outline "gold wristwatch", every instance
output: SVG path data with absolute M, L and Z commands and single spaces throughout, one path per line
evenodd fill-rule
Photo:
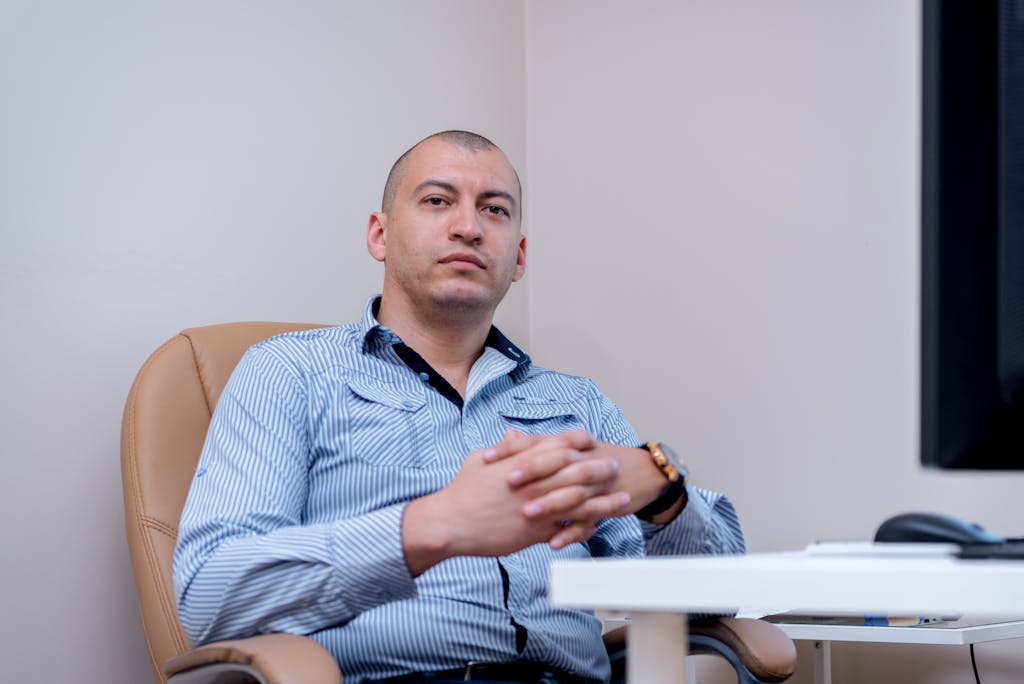
M 688 471 L 682 462 L 672 449 L 665 444 L 656 441 L 652 441 L 638 447 L 647 450 L 650 454 L 653 462 L 669 481 L 656 499 L 635 513 L 641 519 L 648 520 L 667 510 L 681 498 L 686 496 L 685 484 Z M 683 509 L 688 501 L 684 498 Z

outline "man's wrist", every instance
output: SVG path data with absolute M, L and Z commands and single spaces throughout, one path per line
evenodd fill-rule
M 670 520 L 686 507 L 688 496 L 685 488 L 688 471 L 676 454 L 666 445 L 659 442 L 648 442 L 640 447 L 648 452 L 653 463 L 666 479 L 666 484 L 655 499 L 635 513 L 640 519 L 651 522 L 664 517 Z M 671 516 L 664 516 L 670 509 L 674 509 Z
M 448 532 L 449 526 L 442 521 L 435 521 L 432 517 L 435 494 L 415 499 L 407 504 L 403 513 L 401 533 L 403 551 L 408 569 L 413 577 L 417 577 L 431 567 L 455 554 L 452 552 L 453 542 Z

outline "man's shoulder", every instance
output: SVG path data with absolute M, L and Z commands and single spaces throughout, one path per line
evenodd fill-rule
M 533 384 L 537 386 L 546 386 L 560 388 L 577 393 L 589 393 L 598 391 L 594 382 L 589 378 L 546 368 L 532 363 L 524 378 L 524 382 Z
M 346 325 L 315 328 L 285 332 L 272 336 L 252 346 L 247 355 L 274 359 L 278 362 L 289 366 L 311 370 L 324 365 L 333 365 L 351 353 L 360 349 L 362 342 L 362 334 L 360 328 L 356 323 Z
M 357 323 L 338 326 L 328 326 L 289 331 L 277 334 L 263 340 L 254 345 L 253 348 L 304 349 L 314 348 L 323 344 L 329 344 L 334 345 L 348 342 L 357 337 L 359 333 Z

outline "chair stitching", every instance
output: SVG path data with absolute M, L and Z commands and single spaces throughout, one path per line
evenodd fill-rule
M 139 510 L 146 510 L 147 508 L 143 495 L 138 470 L 138 461 L 136 443 L 136 399 L 138 391 L 138 384 L 134 384 L 131 390 L 128 404 L 129 418 L 129 442 L 128 447 L 130 467 L 130 471 L 132 478 L 132 484 L 136 500 L 140 502 Z M 137 377 L 141 377 L 147 370 L 152 365 L 166 352 L 176 338 L 171 338 L 157 349 L 145 362 L 139 372 Z M 142 515 L 137 513 L 138 521 L 141 526 L 142 520 Z
M 138 512 L 144 507 L 137 469 L 138 461 L 136 457 L 135 438 L 135 398 L 136 390 L 134 386 L 131 391 L 131 397 L 128 403 L 128 457 L 130 482 L 136 501 L 134 516 L 139 535 L 142 539 L 143 550 L 146 548 L 143 516 Z M 150 659 L 150 666 L 163 683 L 167 681 L 157 659 L 157 653 L 150 638 L 150 628 L 142 618 L 142 632 L 145 636 L 145 649 Z M 143 371 L 151 362 L 147 360 L 142 366 Z M 154 561 L 146 549 L 146 556 L 150 558 L 151 566 Z
M 204 400 L 209 414 L 212 418 L 213 410 L 210 400 L 210 384 L 197 357 L 196 348 L 195 344 L 192 338 L 182 332 L 182 335 L 189 343 L 192 354 L 193 363 L 203 391 Z
M 159 581 L 156 582 L 157 591 L 156 592 L 166 619 L 171 622 L 178 622 L 174 606 L 163 586 L 162 578 L 160 578 L 158 573 L 154 573 Z M 155 547 L 147 534 L 145 537 L 147 555 L 150 559 L 150 566 L 153 567 L 159 566 L 156 557 Z M 177 651 L 180 652 L 189 648 L 189 644 L 182 641 L 180 631 L 172 629 L 172 637 L 175 643 Z M 167 533 L 164 525 L 152 526 L 148 524 L 144 526 L 157 532 Z
M 127 448 L 129 466 L 130 484 L 137 502 L 134 514 L 136 524 L 142 533 L 146 527 L 147 518 L 140 511 L 147 509 L 141 486 L 141 479 L 139 475 L 139 464 L 137 451 L 136 404 L 139 381 L 131 388 L 127 405 L 129 430 Z M 137 378 L 141 378 L 151 366 L 156 363 L 175 341 L 177 335 L 167 341 L 151 354 L 140 369 Z M 147 649 L 154 672 L 166 682 L 161 665 L 157 661 L 155 652 L 149 638 L 150 631 L 143 619 L 143 629 L 147 636 Z M 141 534 L 142 542 L 151 568 L 156 564 L 151 545 L 146 534 Z M 179 651 L 188 646 L 182 644 L 178 631 L 171 629 L 172 637 Z M 162 594 L 162 580 L 157 576 L 155 583 L 158 595 Z M 162 601 L 164 609 L 166 615 L 166 602 Z
M 171 525 L 159 519 L 152 516 L 143 516 L 143 520 L 146 525 L 169 536 L 174 540 L 176 540 L 177 534 L 177 530 L 176 526 Z
M 140 533 L 144 527 L 143 518 L 139 513 L 140 507 L 144 506 L 141 489 L 137 472 L 136 441 L 135 401 L 137 393 L 137 385 L 133 383 L 127 404 L 127 412 L 128 432 L 126 449 L 129 463 L 129 484 L 134 494 L 134 498 L 137 503 L 134 507 L 134 517 Z M 150 630 L 145 619 L 142 619 L 142 625 L 146 640 L 147 652 L 151 665 L 152 670 L 161 681 L 167 682 L 159 665 L 150 637 Z M 150 356 L 140 369 L 140 373 L 148 367 L 154 356 Z M 164 349 L 162 345 L 157 351 L 157 353 Z

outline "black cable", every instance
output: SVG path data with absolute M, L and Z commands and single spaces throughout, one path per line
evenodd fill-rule
M 971 662 L 976 684 L 980 684 L 980 679 L 977 667 L 975 656 L 974 644 L 972 643 L 970 646 L 970 650 Z

